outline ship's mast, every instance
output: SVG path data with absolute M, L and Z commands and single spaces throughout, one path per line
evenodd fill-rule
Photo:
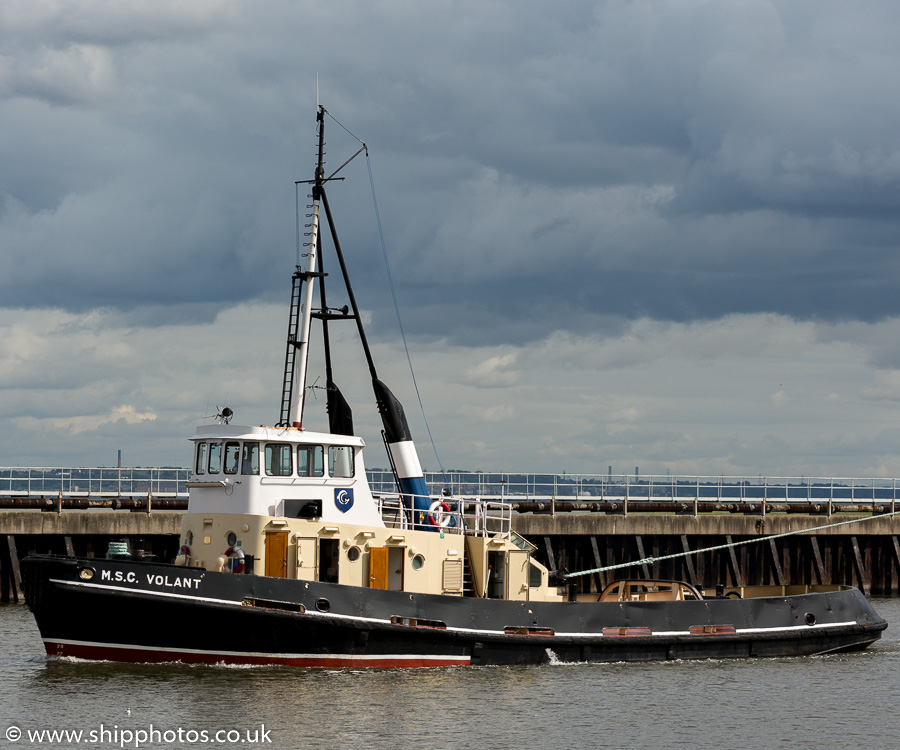
M 438 529 L 424 521 L 432 503 L 411 435 L 403 406 L 388 388 L 378 378 L 323 183 L 336 179 L 335 174 L 366 149 L 365 145 L 327 179 L 324 173 L 324 117 L 326 110 L 320 105 L 317 112 L 318 140 L 318 158 L 309 214 L 308 237 L 305 271 L 299 264 L 293 276 L 292 296 L 280 425 L 301 428 L 304 412 L 309 337 L 312 317 L 322 320 L 326 363 L 329 423 L 332 434 L 353 434 L 351 409 L 332 379 L 331 357 L 328 336 L 328 320 L 355 320 L 384 429 L 383 433 L 397 484 L 408 508 L 414 511 L 414 528 Z M 319 238 L 319 207 L 323 208 L 350 305 L 334 311 L 327 308 L 324 293 L 325 280 Z M 312 309 L 316 277 L 322 278 L 321 309 Z
M 297 271 L 304 283 L 296 339 L 293 344 L 298 362 L 295 368 L 295 377 L 292 389 L 293 398 L 291 406 L 290 424 L 297 428 L 302 427 L 305 402 L 305 392 L 309 342 L 315 279 L 320 274 L 316 271 L 319 248 L 319 215 L 324 174 L 324 108 L 320 105 L 317 114 L 318 140 L 318 152 L 315 179 L 312 190 L 312 204 L 308 218 L 310 219 L 305 270 L 298 266 Z

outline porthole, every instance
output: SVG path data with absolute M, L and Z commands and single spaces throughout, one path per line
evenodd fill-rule
M 90 567 L 84 567 L 79 569 L 79 577 L 83 580 L 89 581 L 94 578 L 95 573 L 94 569 Z
M 356 546 L 351 546 L 347 551 L 347 557 L 349 561 L 354 562 L 359 560 L 361 555 L 360 547 Z
M 425 560 L 424 556 L 420 554 L 416 554 L 412 559 L 411 563 L 413 570 L 420 570 L 424 566 Z
M 227 545 L 230 547 L 236 545 L 237 541 L 237 537 L 235 532 L 228 532 L 226 537 Z
M 328 612 L 330 609 L 330 603 L 328 599 L 324 598 L 318 598 L 315 603 L 316 609 L 321 612 Z
M 811 626 L 816 624 L 817 619 L 814 613 L 805 613 L 805 622 Z

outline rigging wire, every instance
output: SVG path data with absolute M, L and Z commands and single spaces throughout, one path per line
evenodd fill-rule
M 391 272 L 377 201 L 371 162 L 367 149 L 366 152 L 366 159 L 376 218 L 383 256 L 396 315 L 410 371 L 420 408 L 429 438 L 445 484 L 448 482 L 427 418 L 415 374 L 400 313 L 396 291 Z
M 364 141 L 363 141 L 345 126 L 332 115 L 328 110 L 323 107 L 323 111 L 339 126 L 349 134 L 349 135 L 362 144 L 365 145 Z
M 900 510 L 896 511 L 842 521 L 815 527 L 768 535 L 756 538 L 666 555 L 655 557 L 647 557 L 640 560 L 612 565 L 571 573 L 566 573 L 562 577 L 567 579 L 595 573 L 640 565 L 648 565 L 659 561 L 684 557 L 691 555 L 731 548 L 801 534 L 810 534 L 825 529 L 863 522 L 876 518 L 891 517 L 900 514 Z
M 415 374 L 399 309 L 399 305 L 390 267 L 377 200 L 371 163 L 366 143 L 357 136 L 333 116 L 328 110 L 323 108 L 324 112 L 339 126 L 362 145 L 361 149 L 343 164 L 333 173 L 332 177 L 364 150 L 365 152 L 368 172 L 380 242 L 394 307 L 411 375 L 417 398 L 429 438 L 442 476 L 446 485 L 447 479 L 427 418 Z

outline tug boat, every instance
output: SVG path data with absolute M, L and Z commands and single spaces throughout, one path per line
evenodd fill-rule
M 599 593 L 579 593 L 576 585 L 535 559 L 536 547 L 515 532 L 509 504 L 429 493 L 402 405 L 377 377 L 326 195 L 326 185 L 337 177 L 324 174 L 324 133 L 327 110 L 317 110 L 318 154 L 309 207 L 308 242 L 293 275 L 280 419 L 274 426 L 236 426 L 231 409 L 221 409 L 215 424 L 200 426 L 194 435 L 188 511 L 184 514 L 179 555 L 167 564 L 116 549 L 106 559 L 34 554 L 22 560 L 25 594 L 49 656 L 132 662 L 171 662 L 324 667 L 405 667 L 526 664 L 811 655 L 864 649 L 878 639 L 887 625 L 856 588 L 845 586 L 802 586 L 701 590 L 684 581 L 618 580 Z M 333 380 L 328 324 L 354 320 L 369 369 L 397 493 L 373 493 L 366 479 L 362 439 L 354 435 L 351 409 Z M 322 324 L 329 432 L 305 430 L 308 351 L 313 318 Z M 339 309 L 327 307 L 320 216 L 324 212 L 349 304 Z

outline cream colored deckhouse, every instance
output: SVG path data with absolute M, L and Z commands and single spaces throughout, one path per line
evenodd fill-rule
M 219 425 L 199 428 L 192 438 L 195 447 L 189 509 L 183 520 L 183 548 L 178 563 L 219 571 L 251 572 L 261 575 L 399 591 L 520 600 L 560 601 L 563 597 L 555 587 L 549 587 L 547 569 L 531 557 L 534 547 L 510 529 L 510 510 L 505 504 L 437 497 L 430 502 L 430 511 L 417 528 L 398 496 L 372 496 L 365 473 L 362 439 L 286 428 Z

